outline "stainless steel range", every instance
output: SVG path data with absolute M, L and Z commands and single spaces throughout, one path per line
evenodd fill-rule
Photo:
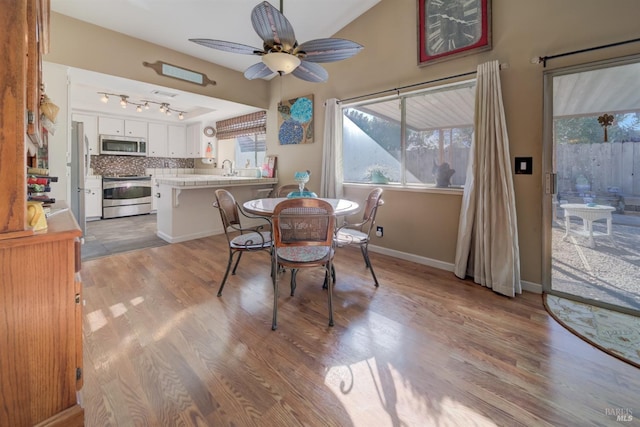
M 143 214 L 147 214 L 151 212 L 151 192 L 152 188 L 150 176 L 120 176 L 116 177 L 103 177 L 103 218 L 113 218 Z

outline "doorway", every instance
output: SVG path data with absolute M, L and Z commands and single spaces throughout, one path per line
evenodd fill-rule
M 640 93 L 640 58 L 635 57 L 556 70 L 545 73 L 545 103 L 544 156 L 545 167 L 543 289 L 548 293 L 598 306 L 640 315 L 640 98 L 635 94 Z

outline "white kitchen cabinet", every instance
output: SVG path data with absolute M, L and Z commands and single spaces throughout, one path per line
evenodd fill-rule
M 99 134 L 104 135 L 115 135 L 124 136 L 124 119 L 120 119 L 107 117 L 99 117 L 98 124 L 98 130 Z
M 160 193 L 159 184 L 158 184 L 155 176 L 153 176 L 152 179 L 152 212 L 156 212 L 157 211 L 158 199 L 160 197 Z
M 168 146 L 168 129 L 166 124 L 158 123 L 148 123 L 148 157 L 169 157 Z
M 128 120 L 124 120 L 124 127 L 125 135 L 127 136 L 145 138 L 145 140 L 148 136 L 147 121 Z
M 83 123 L 84 134 L 87 139 L 88 145 L 88 155 L 99 155 L 98 128 L 98 118 L 96 115 L 92 115 L 73 113 L 72 116 L 72 120 Z
M 100 219 L 102 216 L 102 180 L 101 176 L 87 176 L 85 179 L 85 216 L 88 221 Z
M 177 158 L 187 158 L 186 127 L 183 125 L 168 125 L 168 157 Z
M 216 137 L 206 136 L 204 132 L 204 123 L 193 123 L 188 125 L 187 126 L 187 143 L 188 157 L 193 158 L 202 158 L 206 157 L 206 148 L 208 144 L 211 144 L 212 154 L 210 155 L 215 156 L 215 148 Z
M 192 158 L 197 158 L 204 157 L 202 147 L 202 137 L 203 135 L 202 130 L 203 128 L 201 123 L 193 123 L 186 126 L 187 150 L 187 157 Z
M 128 120 L 118 118 L 104 117 L 99 117 L 98 124 L 98 133 L 105 135 L 127 136 L 134 137 L 147 138 L 148 134 L 146 121 Z

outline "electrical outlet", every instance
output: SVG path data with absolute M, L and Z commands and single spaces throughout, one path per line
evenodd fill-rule
M 383 237 L 383 227 L 381 226 L 377 226 L 376 229 L 376 236 L 379 237 Z

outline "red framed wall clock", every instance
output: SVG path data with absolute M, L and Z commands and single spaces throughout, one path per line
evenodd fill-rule
M 418 62 L 420 66 L 443 60 L 491 49 L 491 0 L 418 0 Z

